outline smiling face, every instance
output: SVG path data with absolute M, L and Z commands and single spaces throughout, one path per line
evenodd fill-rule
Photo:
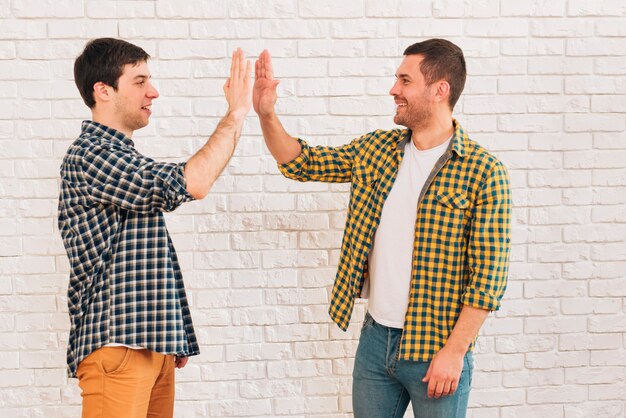
M 437 103 L 435 99 L 435 85 L 427 86 L 420 69 L 420 64 L 423 58 L 421 55 L 406 55 L 396 73 L 396 81 L 390 91 L 396 105 L 396 113 L 394 117 L 394 124 L 405 126 L 414 131 L 428 125 L 432 119 L 433 113 L 433 106 Z
M 148 125 L 153 100 L 159 97 L 159 94 L 150 81 L 151 76 L 148 67 L 147 62 L 143 61 L 136 64 L 128 64 L 124 66 L 123 72 L 118 81 L 117 90 L 112 90 L 111 95 L 113 116 L 117 123 L 118 129 L 127 134 Z

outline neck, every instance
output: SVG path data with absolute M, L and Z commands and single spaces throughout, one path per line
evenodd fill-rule
M 433 117 L 429 123 L 412 131 L 412 141 L 418 150 L 425 150 L 430 149 L 442 144 L 452 136 L 454 132 L 454 127 L 451 114 L 447 114 L 439 117 Z
M 96 122 L 123 133 L 129 138 L 131 138 L 134 132 L 126 127 L 118 121 L 114 117 L 110 112 L 101 112 L 94 109 L 92 111 L 92 121 Z

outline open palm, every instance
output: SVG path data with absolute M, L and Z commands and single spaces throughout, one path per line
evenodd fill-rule
M 269 51 L 265 50 L 259 55 L 259 59 L 255 63 L 255 80 L 253 88 L 253 106 L 256 113 L 260 116 L 266 116 L 274 113 L 274 108 L 277 98 L 276 87 L 280 82 L 274 79 L 271 58 Z

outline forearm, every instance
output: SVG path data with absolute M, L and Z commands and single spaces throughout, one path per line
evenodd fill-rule
M 472 307 L 464 304 L 461 312 L 452 332 L 445 346 L 448 349 L 462 355 L 466 353 L 470 345 L 478 333 L 482 325 L 490 312 L 486 310 Z
M 298 141 L 287 133 L 275 113 L 272 113 L 271 115 L 260 117 L 260 123 L 266 144 L 270 152 L 276 161 L 281 164 L 289 162 L 298 157 L 302 151 Z
M 210 137 L 206 144 L 191 157 L 187 162 L 185 169 L 186 189 L 195 199 L 202 199 L 207 195 L 212 186 L 227 164 L 233 154 L 240 136 L 245 116 L 229 112 L 219 122 L 214 132 Z

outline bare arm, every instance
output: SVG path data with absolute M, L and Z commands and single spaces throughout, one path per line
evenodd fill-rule
M 250 75 L 251 67 L 250 62 L 246 61 L 242 49 L 238 49 L 233 53 L 231 65 L 230 75 L 224 86 L 224 92 L 229 107 L 225 116 L 221 119 L 213 133 L 205 145 L 188 160 L 185 169 L 186 189 L 196 199 L 204 198 L 229 161 L 233 154 L 242 130 L 244 120 L 251 106 L 251 86 Z
M 293 160 L 301 154 L 301 147 L 297 140 L 291 136 L 286 132 L 276 114 L 274 109 L 277 98 L 276 88 L 279 83 L 273 76 L 273 69 L 269 52 L 265 49 L 255 63 L 255 80 L 253 92 L 253 98 L 254 110 L 258 114 L 262 130 L 267 147 L 272 155 L 278 163 L 286 163 Z
M 472 307 L 464 304 L 461 312 L 452 332 L 446 344 L 433 358 L 423 381 L 428 383 L 428 396 L 438 398 L 442 396 L 453 394 L 457 388 L 463 366 L 463 359 L 471 343 L 478 333 L 489 313 L 487 310 Z

